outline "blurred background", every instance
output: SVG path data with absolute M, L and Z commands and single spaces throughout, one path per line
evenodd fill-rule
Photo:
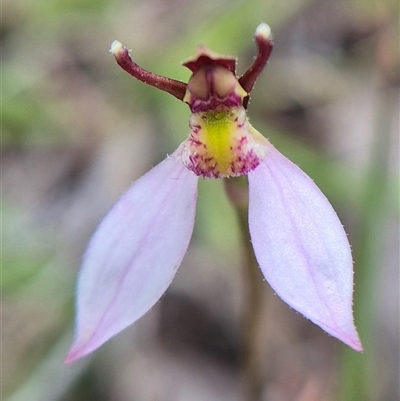
M 357 354 L 290 309 L 265 284 L 264 316 L 259 335 L 264 380 L 259 400 L 278 401 L 394 401 L 399 399 L 399 52 L 398 2 L 394 0 L 221 0 L 217 1 L 149 0 L 2 0 L 2 54 L 2 399 L 9 401 L 120 401 L 241 400 L 240 339 L 244 290 L 240 237 L 236 216 L 226 198 L 221 180 L 201 180 L 195 230 L 191 245 L 178 274 L 169 290 L 147 315 L 90 356 L 67 367 L 62 363 L 73 337 L 75 282 L 82 254 L 93 230 L 119 195 L 136 179 L 174 150 L 188 136 L 189 107 L 172 97 L 136 81 L 118 67 L 107 51 L 115 38 L 128 47 L 134 60 L 150 71 L 187 82 L 190 73 L 178 64 L 193 53 L 200 42 L 217 52 L 239 57 L 237 73 L 242 74 L 251 63 L 256 52 L 253 34 L 260 21 L 271 25 L 275 46 L 270 61 L 254 88 L 248 110 L 253 125 L 315 180 L 336 209 L 349 235 L 355 261 L 354 318 L 366 351 Z

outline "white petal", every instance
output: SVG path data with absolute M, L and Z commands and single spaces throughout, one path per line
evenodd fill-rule
M 285 302 L 331 334 L 358 351 L 363 349 L 354 326 L 352 312 L 353 266 L 350 248 L 344 229 L 330 203 L 309 177 L 296 166 L 271 146 L 264 161 L 253 171 L 249 174 L 249 222 L 252 241 L 257 260 L 266 279 L 274 290 Z
M 184 166 L 179 157 L 172 156 L 162 162 L 134 183 L 121 197 L 106 216 L 91 239 L 83 261 L 78 281 L 77 300 L 77 324 L 75 341 L 66 359 L 67 364 L 91 352 L 113 336 L 137 320 L 151 308 L 168 288 L 186 252 L 193 230 L 197 192 L 197 177 Z

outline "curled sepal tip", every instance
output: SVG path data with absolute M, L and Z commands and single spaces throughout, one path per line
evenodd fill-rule
M 111 43 L 111 44 L 109 52 L 116 57 L 118 57 L 126 51 L 128 52 L 128 51 L 119 41 L 115 40 Z
M 253 63 L 243 75 L 238 79 L 239 83 L 246 92 L 250 94 L 251 91 L 258 77 L 261 73 L 267 63 L 273 49 L 273 42 L 271 36 L 271 30 L 270 26 L 262 22 L 257 28 L 255 34 L 255 40 L 257 45 L 258 51 L 256 58 Z M 249 96 L 244 99 L 243 105 L 246 109 L 249 100 Z
M 269 25 L 265 23 L 261 23 L 257 28 L 255 33 L 255 37 L 266 41 L 270 39 L 271 35 L 271 29 Z
M 115 58 L 119 66 L 131 75 L 142 82 L 166 92 L 174 96 L 180 100 L 183 100 L 186 90 L 187 84 L 180 81 L 169 78 L 152 73 L 142 68 L 131 59 L 128 49 L 123 46 L 119 41 L 115 40 L 111 43 L 110 52 Z

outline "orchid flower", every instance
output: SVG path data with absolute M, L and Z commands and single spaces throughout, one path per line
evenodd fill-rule
M 353 265 L 349 243 L 343 227 L 330 203 L 309 177 L 271 145 L 269 141 L 250 125 L 246 112 L 250 91 L 270 56 L 273 45 L 269 26 L 261 23 L 255 32 L 258 54 L 251 67 L 238 79 L 235 74 L 236 58 L 218 55 L 201 44 L 194 56 L 182 63 L 192 71 L 188 84 L 150 73 L 133 62 L 127 49 L 114 40 L 110 51 L 122 68 L 139 80 L 165 91 L 188 104 L 191 111 L 189 136 L 176 151 L 135 182 L 120 198 L 105 217 L 91 239 L 83 259 L 78 281 L 76 331 L 75 340 L 66 359 L 67 364 L 90 353 L 148 312 L 169 287 L 188 248 L 194 225 L 198 178 L 226 178 L 247 175 L 249 188 L 249 227 L 253 248 L 262 273 L 273 289 L 286 303 L 336 338 L 358 351 L 363 350 L 352 317 Z

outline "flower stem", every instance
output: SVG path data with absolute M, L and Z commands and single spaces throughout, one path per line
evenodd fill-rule
M 243 247 L 243 256 L 244 298 L 244 303 L 242 311 L 242 320 L 241 324 L 242 330 L 242 368 L 241 372 L 244 396 L 244 400 L 249 401 L 255 401 L 260 400 L 264 384 L 264 374 L 265 344 L 260 335 L 262 331 L 261 328 L 262 319 L 261 314 L 264 308 L 264 294 L 263 277 L 258 266 L 251 243 L 248 221 L 248 188 L 246 180 L 242 177 L 238 178 L 224 179 L 225 189 L 230 201 L 234 207 L 237 215 L 241 234 L 241 243 Z

